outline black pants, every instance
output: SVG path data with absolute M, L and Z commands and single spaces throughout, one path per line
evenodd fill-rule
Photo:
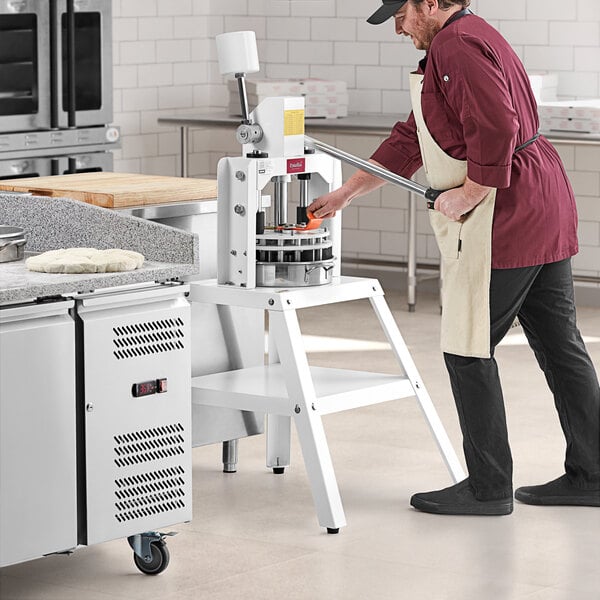
M 481 359 L 444 354 L 463 435 L 463 445 L 470 482 L 478 499 L 485 500 L 512 496 L 512 459 L 508 439 L 503 397 L 494 350 L 510 328 L 517 316 L 553 394 L 560 421 L 566 440 L 565 470 L 572 483 L 584 489 L 600 489 L 600 389 L 596 373 L 577 328 L 570 259 L 558 262 L 526 268 L 492 270 L 490 287 L 491 359 Z

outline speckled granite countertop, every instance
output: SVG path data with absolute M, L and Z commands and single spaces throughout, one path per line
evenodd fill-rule
M 198 236 L 194 234 L 142 219 L 65 198 L 52 198 L 0 193 L 0 223 L 24 228 L 29 233 L 26 256 L 49 250 L 72 247 L 117 248 L 132 250 L 142 253 L 147 258 L 142 268 L 130 272 L 91 274 L 51 274 L 30 272 L 26 269 L 24 260 L 0 263 L 0 304 L 21 302 L 31 299 L 79 292 L 151 281 L 165 281 L 196 273 L 199 269 Z

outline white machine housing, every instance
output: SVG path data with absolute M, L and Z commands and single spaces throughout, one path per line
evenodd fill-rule
M 218 245 L 217 268 L 218 283 L 249 288 L 256 288 L 256 213 L 268 206 L 270 201 L 263 194 L 264 188 L 275 178 L 285 177 L 288 181 L 299 175 L 311 174 L 308 184 L 309 201 L 340 187 L 342 181 L 340 161 L 318 151 L 305 154 L 304 139 L 304 97 L 273 97 L 265 100 L 250 114 L 250 122 L 260 124 L 264 135 L 259 142 L 243 144 L 243 157 L 227 157 L 220 160 L 217 168 L 218 190 Z M 335 264 L 332 277 L 340 276 L 341 218 L 339 211 L 334 218 L 324 220 L 322 226 L 329 230 Z

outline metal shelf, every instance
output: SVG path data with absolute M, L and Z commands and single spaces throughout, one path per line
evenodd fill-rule
M 284 378 L 284 371 L 281 364 L 273 364 L 202 376 L 192 379 L 192 402 L 202 405 L 208 405 L 246 410 L 265 410 L 270 413 L 293 417 L 296 406 L 295 401 L 289 397 Z M 311 408 L 319 415 L 323 415 L 374 404 L 384 401 L 414 396 L 415 393 L 409 380 L 405 376 L 320 367 L 310 367 L 310 372 L 316 395 L 316 399 Z

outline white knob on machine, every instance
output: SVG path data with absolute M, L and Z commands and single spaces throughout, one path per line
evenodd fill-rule
M 239 31 L 220 34 L 215 37 L 220 73 L 223 75 L 241 73 L 254 73 L 260 71 L 256 41 L 256 36 L 254 31 Z

